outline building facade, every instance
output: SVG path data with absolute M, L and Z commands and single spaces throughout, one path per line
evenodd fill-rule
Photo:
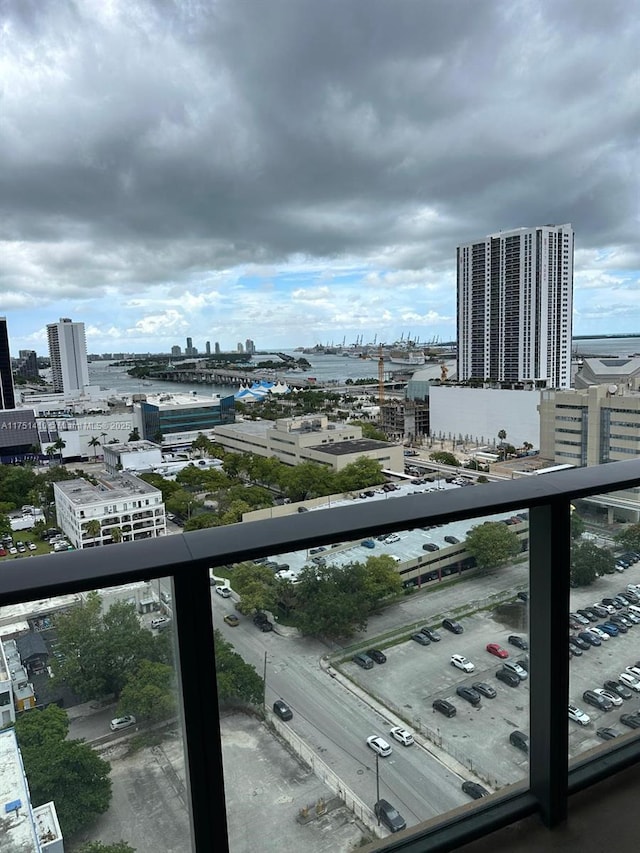
M 134 402 L 133 409 L 135 423 L 141 438 L 167 446 L 186 445 L 195 440 L 200 433 L 212 439 L 214 428 L 220 425 L 233 423 L 235 419 L 235 399 L 233 395 L 225 397 L 201 397 L 184 394 L 163 394 L 161 395 L 149 395 L 145 400 Z
M 6 410 L 15 408 L 15 397 L 13 377 L 8 336 L 7 322 L 5 317 L 0 317 L 0 409 Z
M 553 388 L 569 388 L 571 384 L 571 352 L 574 233 L 570 224 L 518 229 L 491 234 L 483 240 L 457 246 L 457 307 L 458 377 L 460 381 L 488 379 L 501 382 L 537 382 Z
M 540 455 L 559 464 L 570 464 L 577 467 L 597 465 L 618 461 L 627 461 L 640 456 L 640 380 L 636 380 L 632 389 L 624 385 L 607 384 L 571 391 L 542 391 L 539 408 L 541 444 Z M 611 515 L 624 520 L 640 521 L 640 488 L 631 488 L 623 492 L 605 495 L 602 502 L 611 508 Z
M 58 323 L 48 324 L 47 329 L 52 376 L 54 391 L 60 393 L 81 390 L 90 384 L 89 379 L 85 329 L 84 322 L 75 322 L 67 318 L 61 318 Z
M 54 494 L 58 524 L 71 544 L 78 549 L 119 542 L 158 537 L 166 534 L 165 509 L 161 492 L 135 476 L 121 471 L 116 476 L 99 478 L 96 485 L 83 479 L 65 481 L 54 484 Z

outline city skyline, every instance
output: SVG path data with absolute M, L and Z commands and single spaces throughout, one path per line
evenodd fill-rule
M 497 231 L 571 221 L 576 234 L 573 327 L 577 336 L 640 332 L 640 254 L 637 237 L 637 47 L 640 23 L 629 4 L 617 1 L 605 8 L 594 0 L 521 0 L 516 4 L 461 2 L 373 2 L 272 3 L 267 17 L 259 0 L 221 0 L 212 7 L 182 3 L 159 7 L 153 1 L 90 3 L 72 12 L 64 4 L 32 9 L 12 0 L 3 9 L 2 27 L 11 34 L 3 60 L 3 121 L 0 127 L 1 213 L 6 224 L 0 244 L 1 311 L 9 318 L 12 348 L 46 351 L 46 324 L 63 315 L 84 319 L 90 351 L 168 352 L 188 335 L 201 342 L 219 340 L 226 349 L 249 336 L 276 349 L 373 337 L 390 342 L 408 334 L 424 341 L 456 337 L 456 247 Z

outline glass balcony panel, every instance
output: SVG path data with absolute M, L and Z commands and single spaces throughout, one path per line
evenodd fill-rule
M 637 739 L 640 729 L 638 702 L 640 698 L 640 664 L 640 648 L 636 639 L 640 632 L 640 528 L 637 524 L 637 500 L 627 492 L 614 492 L 573 501 L 572 526 L 570 621 L 570 690 L 569 749 L 570 766 L 582 761 L 587 753 L 615 748 L 626 740 Z
M 529 687 L 528 682 L 528 513 L 524 510 L 445 524 L 425 524 L 394 533 L 382 533 L 220 567 L 210 571 L 223 742 L 224 770 L 231 853 L 248 850 L 247 840 L 258 823 L 267 834 L 273 822 L 260 817 L 277 808 L 292 833 L 323 834 L 330 825 L 346 846 L 391 836 L 390 825 L 376 815 L 375 802 L 388 800 L 410 828 L 470 804 L 482 805 L 492 794 L 528 784 Z M 468 532 L 488 521 L 511 536 L 512 554 L 500 567 L 482 568 L 464 546 Z M 355 591 L 375 571 L 392 576 L 396 589 L 389 602 L 362 606 L 364 594 Z M 511 674 L 501 681 L 495 673 L 505 670 Z M 256 708 L 256 715 L 243 713 L 246 707 Z M 248 803 L 246 789 L 257 792 Z M 349 619 L 358 610 L 363 618 Z
M 3 755 L 2 784 L 22 778 L 21 758 L 28 787 L 20 812 L 42 817 L 18 822 L 28 827 L 54 826 L 57 819 L 63 842 L 80 832 L 84 842 L 113 843 L 121 839 L 138 852 L 191 850 L 191 832 L 180 689 L 176 676 L 177 649 L 171 614 L 171 583 L 169 577 L 154 580 L 0 607 L 0 740 Z M 55 761 L 56 773 L 44 772 L 37 754 L 46 747 L 47 763 Z M 5 749 L 13 727 L 19 749 L 9 754 Z M 38 736 L 44 740 L 34 751 L 34 724 L 42 723 Z M 10 843 L 13 827 L 6 823 L 3 832 Z

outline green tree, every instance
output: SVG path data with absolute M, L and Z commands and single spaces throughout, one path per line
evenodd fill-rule
M 192 442 L 191 446 L 193 450 L 199 452 L 200 457 L 211 456 L 214 448 L 214 443 L 207 437 L 203 433 L 199 433 L 196 439 Z
M 97 447 L 101 446 L 101 443 L 98 437 L 92 436 L 88 442 L 88 446 L 93 448 L 94 454 L 94 462 L 97 461 Z
M 615 538 L 618 543 L 625 548 L 636 551 L 640 551 L 640 524 L 636 523 L 637 524 L 631 524 L 618 534 L 617 534 Z
M 59 437 L 53 444 L 54 449 L 58 452 L 60 458 L 60 462 L 62 462 L 62 450 L 67 446 L 63 439 Z
M 388 555 L 367 558 L 365 566 L 366 570 L 364 580 L 364 589 L 369 599 L 369 610 L 375 610 L 383 600 L 402 592 L 402 582 L 396 570 L 396 562 Z
M 138 427 L 134 427 L 134 428 L 130 433 L 128 438 L 128 442 L 133 442 L 140 441 L 140 437 Z
M 585 529 L 585 523 L 581 516 L 574 510 L 571 514 L 570 518 L 571 538 L 574 540 L 580 539 Z
M 474 526 L 468 533 L 465 542 L 466 550 L 475 558 L 479 567 L 485 569 L 494 568 L 505 564 L 520 552 L 520 543 L 516 534 L 504 522 L 486 522 L 486 523 Z
M 111 537 L 112 543 L 120 543 L 123 538 L 123 534 L 122 529 L 118 526 L 114 526 L 108 530 Z
M 83 528 L 91 539 L 96 540 L 101 536 L 102 528 L 99 520 L 95 519 L 92 519 L 84 523 Z
M 152 723 L 169 719 L 177 714 L 177 688 L 174 668 L 168 665 L 143 659 L 139 663 L 135 669 L 131 670 L 122 688 L 119 699 L 117 713 L 131 713 Z
M 362 631 L 366 629 L 370 607 L 370 599 L 366 589 L 366 570 L 361 563 L 343 567 L 331 565 L 321 567 L 306 567 L 299 573 L 296 588 L 296 614 L 298 625 L 303 634 L 322 637 L 333 640 L 351 638 L 356 631 Z
M 253 666 L 245 663 L 241 656 L 236 653 L 231 645 L 222 636 L 218 630 L 214 630 L 216 673 L 218 692 L 218 701 L 221 706 L 238 701 L 247 702 L 257 705 L 261 704 L 264 691 L 264 683 Z
M 281 487 L 284 494 L 292 501 L 299 501 L 332 493 L 334 486 L 334 474 L 328 467 L 315 462 L 301 462 L 294 466 L 286 466 L 286 470 L 282 471 L 281 480 Z
M 8 536 L 13 534 L 9 516 L 5 514 L 0 514 L 0 536 Z
M 57 814 L 63 834 L 68 837 L 94 822 L 97 817 L 107 811 L 111 800 L 110 764 L 98 756 L 91 746 L 79 740 L 67 740 L 69 724 L 66 712 L 53 704 L 43 711 L 21 714 L 14 724 L 33 804 L 40 805 L 55 800 Z
M 592 584 L 599 575 L 611 574 L 615 571 L 614 566 L 614 557 L 608 550 L 601 548 L 590 542 L 573 542 L 571 549 L 570 574 L 572 583 L 576 586 L 586 586 Z
M 360 456 L 352 463 L 346 466 L 335 476 L 334 491 L 339 492 L 359 491 L 361 489 L 381 484 L 385 482 L 385 478 L 382 472 L 382 465 L 378 461 L 364 456 Z
M 505 441 L 508 433 L 504 429 L 498 430 L 497 436 L 502 445 Z M 502 447 L 502 452 L 503 460 L 506 459 L 506 449 Z
M 234 566 L 232 582 L 234 590 L 240 597 L 240 608 L 242 613 L 250 613 L 256 610 L 271 610 L 275 607 L 277 600 L 277 593 L 275 577 L 272 571 L 265 566 L 248 562 L 244 562 Z
M 434 461 L 439 463 L 457 467 L 461 464 L 455 455 L 446 451 L 435 451 L 429 454 L 429 458 Z
M 217 512 L 204 512 L 193 516 L 185 522 L 183 530 L 187 531 L 191 531 L 195 530 L 213 528 L 221 525 L 221 519 Z
M 37 476 L 32 467 L 19 465 L 0 465 L 0 494 L 2 498 L 3 507 L 2 511 L 11 511 L 29 503 L 29 496 L 37 482 Z
M 355 424 L 361 427 L 363 438 L 368 439 L 388 442 L 389 440 L 386 434 L 378 427 L 365 421 L 355 420 L 357 421 L 351 421 L 352 424 Z

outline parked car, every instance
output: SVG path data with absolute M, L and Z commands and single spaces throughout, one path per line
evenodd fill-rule
M 625 713 L 620 716 L 620 722 L 624 725 L 630 728 L 635 729 L 640 728 L 640 716 L 636 713 Z
M 511 671 L 505 669 L 501 669 L 496 672 L 496 678 L 509 686 L 514 687 L 518 687 L 521 682 L 521 680 L 518 675 Z
M 215 590 L 217 594 L 224 598 L 229 598 L 231 595 L 231 589 L 227 586 L 215 586 Z
M 592 690 L 587 690 L 583 692 L 583 701 L 602 711 L 608 711 L 613 709 L 613 703 L 604 697 Z
M 569 704 L 568 709 L 568 713 L 569 719 L 579 723 L 580 725 L 584 726 L 589 725 L 590 721 L 590 717 L 581 709 L 576 706 Z
M 616 680 L 606 680 L 603 684 L 604 689 L 619 696 L 621 699 L 626 700 L 631 699 L 633 695 L 632 691 L 622 683 Z
M 594 688 L 594 692 L 603 697 L 611 702 L 614 707 L 618 707 L 623 704 L 623 700 L 617 693 L 611 692 L 603 688 Z
M 572 617 L 581 624 L 584 625 L 588 625 L 589 623 L 589 619 L 576 612 L 574 612 L 570 613 L 571 618 Z
M 619 631 L 618 626 L 613 623 L 607 621 L 596 626 L 603 630 L 603 631 L 614 637 L 619 635 Z
M 427 627 L 422 627 L 421 632 L 426 636 L 433 642 L 440 642 L 441 638 L 440 634 L 434 629 Z
M 362 668 L 366 669 L 370 669 L 374 667 L 374 662 L 372 658 L 367 654 L 361 652 L 356 654 L 352 658 L 353 662 Z
M 375 541 L 372 539 L 364 539 L 366 540 L 362 540 L 361 545 L 367 548 L 371 549 L 375 548 Z
M 456 688 L 456 694 L 475 707 L 481 704 L 481 695 L 472 688 L 464 685 L 461 685 Z
M 467 673 L 475 671 L 475 665 L 468 659 L 464 656 L 460 654 L 453 654 L 450 661 L 451 665 Z
M 589 649 L 592 644 L 580 636 L 581 632 L 577 635 L 570 635 L 569 640 L 575 645 L 582 650 L 585 651 Z
M 522 650 L 528 650 L 529 647 L 526 639 L 518 635 L 510 635 L 508 638 L 508 642 L 513 645 Z
M 376 735 L 368 736 L 365 743 L 375 752 L 382 757 L 388 757 L 392 752 L 392 748 L 384 739 Z
M 374 813 L 387 828 L 392 833 L 400 831 L 406 828 L 406 821 L 393 805 L 384 799 L 379 799 L 374 806 Z
M 610 640 L 610 635 L 606 632 L 596 626 L 592 626 L 585 630 L 590 633 L 591 633 L 598 638 L 601 642 Z
M 474 799 L 479 799 L 489 795 L 489 791 L 478 783 L 466 779 L 462 784 L 462 791 L 470 796 Z
M 578 636 L 581 639 L 586 643 L 593 646 L 600 646 L 601 642 L 600 638 L 591 633 L 589 630 L 584 630 L 579 633 Z
M 604 624 L 613 625 L 617 628 L 619 634 L 624 634 L 628 633 L 629 627 L 625 622 L 619 620 L 618 614 L 613 614 L 610 618 L 610 620 Z
M 449 544 L 459 544 L 460 540 L 456 537 L 451 535 L 445 535 L 443 540 Z
M 133 715 L 123 715 L 123 716 L 112 719 L 110 723 L 110 727 L 111 731 L 115 731 L 127 728 L 132 726 L 136 724 L 136 717 Z
M 442 623 L 443 628 L 450 631 L 455 634 L 459 634 L 463 633 L 463 628 L 461 624 L 455 620 L 449 618 L 445 618 Z
M 390 533 L 392 534 L 388 534 L 384 540 L 385 545 L 386 544 L 392 544 L 400 541 L 400 536 L 396 533 Z
M 411 635 L 411 639 L 412 639 L 420 644 L 425 646 L 430 645 L 431 641 L 423 632 L 418 632 Z
M 603 727 L 596 730 L 596 735 L 602 739 L 605 740 L 613 739 L 619 736 L 619 733 L 614 729 L 610 727 Z
M 527 591 L 519 591 L 517 594 L 517 598 L 526 603 L 528 600 L 529 596 Z
M 381 650 L 377 649 L 370 649 L 365 653 L 376 663 L 381 664 L 385 663 L 387 659 L 385 654 Z
M 484 682 L 475 682 L 472 686 L 474 690 L 484 697 L 489 698 L 495 698 L 497 694 L 495 688 L 488 684 Z
M 240 621 L 238 617 L 234 614 L 226 614 L 223 621 L 230 626 L 234 627 L 238 625 Z
M 505 659 L 509 657 L 509 653 L 504 649 L 497 643 L 489 643 L 486 647 L 486 651 L 495 656 L 502 659 Z
M 520 664 L 515 661 L 505 661 L 503 665 L 504 669 L 512 672 L 516 675 L 522 680 L 528 679 L 528 673 L 526 669 Z
M 439 550 L 439 546 L 437 544 L 429 542 L 430 543 L 425 543 L 422 545 L 422 549 L 426 551 L 433 552 Z
M 636 692 L 640 692 L 640 681 L 634 676 L 627 672 L 622 672 L 619 676 L 620 682 L 627 687 Z
M 405 746 L 409 746 L 414 744 L 414 738 L 411 732 L 399 726 L 395 726 L 390 729 L 390 733 L 393 738 Z
M 509 736 L 509 740 L 511 744 L 525 752 L 529 752 L 529 739 L 528 735 L 518 730 L 513 730 Z
M 639 679 L 640 679 L 640 668 L 636 665 L 633 665 L 625 667 L 625 671 L 629 673 L 633 676 Z
M 281 720 L 286 721 L 291 720 L 293 716 L 293 713 L 291 709 L 284 700 L 278 698 L 273 704 L 273 710 Z
M 452 717 L 456 715 L 457 711 L 456 707 L 448 701 L 443 699 L 435 699 L 432 704 L 433 709 L 441 713 L 447 717 Z

